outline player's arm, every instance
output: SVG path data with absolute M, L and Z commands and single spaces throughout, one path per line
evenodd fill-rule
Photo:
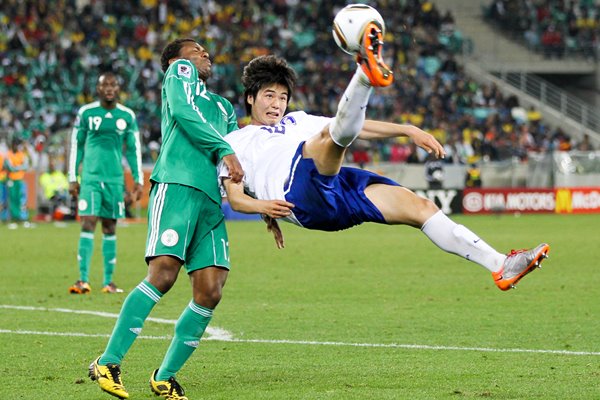
M 69 192 L 73 197 L 78 197 L 80 186 L 79 188 L 78 175 L 79 167 L 84 155 L 84 148 L 87 135 L 84 118 L 82 113 L 79 112 L 74 124 L 71 135 L 68 171 Z
M 434 136 L 424 131 L 413 125 L 403 124 L 398 124 L 380 121 L 366 120 L 360 133 L 359 138 L 368 140 L 394 138 L 403 136 L 408 137 L 416 144 L 421 147 L 429 153 L 433 153 L 439 158 L 445 157 L 445 151 L 443 147 Z
M 134 183 L 134 186 L 131 195 L 133 202 L 138 201 L 141 197 L 143 189 L 144 178 L 143 174 L 142 165 L 141 149 L 140 134 L 135 116 L 133 116 L 131 123 L 130 122 L 126 138 L 126 151 L 125 155 L 129 166 L 131 170 Z
M 244 187 L 242 183 L 236 183 L 231 180 L 233 179 L 223 178 L 222 183 L 225 190 L 229 204 L 230 204 L 233 210 L 243 213 L 252 214 L 261 214 L 266 215 L 272 218 L 282 218 L 291 214 L 291 210 L 294 206 L 293 204 L 283 200 L 262 200 L 256 199 L 248 195 L 244 191 Z
M 196 85 L 198 85 L 198 76 L 195 67 L 187 60 L 177 60 L 168 68 L 164 82 L 164 88 L 171 115 L 183 129 L 191 142 L 209 152 L 216 153 L 220 160 L 226 155 L 234 153 L 232 149 L 217 130 L 205 117 L 202 112 L 193 101 L 192 91 L 196 90 Z

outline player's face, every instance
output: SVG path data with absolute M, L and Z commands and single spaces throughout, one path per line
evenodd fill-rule
M 99 97 L 101 101 L 105 102 L 110 103 L 117 101 L 118 93 L 119 95 L 120 86 L 116 77 L 112 75 L 104 75 L 99 78 L 97 85 L 97 92 Z
M 260 89 L 255 97 L 252 96 L 248 96 L 247 101 L 252 106 L 251 119 L 251 124 L 256 125 L 267 125 L 272 126 L 278 123 L 284 116 L 287 106 L 289 93 L 287 88 L 283 85 L 279 84 L 274 84 Z
M 199 78 L 205 81 L 211 76 L 211 70 L 212 66 L 211 62 L 209 58 L 209 54 L 202 46 L 197 43 L 193 42 L 184 42 L 180 50 L 179 54 L 180 58 L 190 60 L 198 70 Z

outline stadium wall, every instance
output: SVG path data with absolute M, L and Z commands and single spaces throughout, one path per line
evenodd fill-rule
M 447 214 L 463 213 L 468 214 L 517 213 L 556 213 L 563 214 L 600 213 L 600 186 L 562 186 L 551 188 L 509 187 L 510 185 L 498 188 L 490 187 L 475 189 L 465 189 L 463 180 L 466 172 L 459 168 L 465 166 L 452 166 L 446 172 L 447 179 L 442 189 L 426 189 L 425 179 L 420 177 L 423 173 L 424 166 L 420 165 L 415 166 L 394 164 L 394 169 L 382 165 L 372 168 L 373 172 L 381 173 L 394 179 L 413 190 L 419 195 L 433 201 Z M 25 176 L 28 193 L 28 210 L 37 210 L 37 193 L 36 174 L 30 170 Z M 251 216 L 233 211 L 225 201 L 223 208 L 227 219 L 244 220 L 256 220 L 259 216 Z M 146 178 L 142 198 L 139 203 L 139 207 L 147 209 L 150 187 L 149 178 L 152 168 L 145 168 L 144 173 Z M 129 171 L 126 175 L 126 184 L 129 189 L 133 186 L 133 180 Z M 455 185 L 454 189 L 448 185 Z

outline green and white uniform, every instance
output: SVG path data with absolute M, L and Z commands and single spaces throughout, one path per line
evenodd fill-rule
M 239 128 L 233 106 L 228 100 L 207 90 L 205 83 L 199 79 L 197 69 L 190 61 L 181 59 L 171 64 L 164 76 L 162 88 L 162 147 L 150 179 L 153 184 L 148 211 L 149 225 L 146 252 L 146 259 L 161 255 L 174 255 L 184 262 L 188 272 L 213 265 L 229 268 L 228 242 L 221 205 L 221 196 L 217 183 L 216 165 L 224 156 L 235 153 L 222 137 L 226 134 Z
M 69 165 L 69 181 L 74 182 L 78 180 L 80 163 L 82 163 L 81 174 L 81 186 L 79 200 L 79 215 L 84 216 L 95 216 L 114 219 L 123 218 L 125 209 L 123 200 L 124 184 L 124 175 L 122 162 L 123 144 L 127 147 L 125 155 L 133 176 L 134 182 L 143 184 L 143 175 L 141 161 L 141 147 L 138 127 L 134 111 L 118 103 L 114 109 L 105 109 L 98 100 L 83 106 L 78 113 L 71 136 L 71 145 Z

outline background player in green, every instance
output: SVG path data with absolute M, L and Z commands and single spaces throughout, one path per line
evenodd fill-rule
M 162 88 L 162 147 L 150 179 L 152 183 L 148 213 L 148 234 L 146 248 L 147 276 L 126 298 L 105 352 L 90 365 L 89 373 L 92 380 L 97 380 L 101 389 L 116 397 L 129 398 L 121 380 L 121 361 L 141 331 L 145 320 L 154 306 L 176 281 L 180 269 L 184 264 L 191 281 L 193 297 L 179 318 L 175 328 L 175 335 L 160 367 L 151 374 L 150 385 L 153 392 L 168 399 L 188 399 L 175 379 L 175 375 L 195 350 L 220 300 L 229 269 L 228 241 L 221 204 L 221 195 L 217 184 L 216 163 L 222 160 L 229 168 L 231 180 L 241 182 L 243 175 L 240 163 L 230 146 L 224 140 L 222 136 L 238 128 L 234 108 L 229 101 L 207 90 L 206 81 L 211 75 L 211 64 L 208 52 L 192 39 L 177 39 L 166 46 L 161 57 L 161 66 L 165 73 Z
M 134 182 L 133 195 L 134 200 L 139 200 L 143 187 L 143 174 L 141 164 L 141 147 L 138 126 L 134 112 L 118 102 L 120 86 L 117 76 L 111 72 L 104 72 L 99 76 L 96 87 L 99 100 L 83 106 L 79 109 L 72 131 L 68 173 L 69 183 L 69 191 L 78 201 L 78 208 L 81 224 L 78 252 L 80 278 L 68 289 L 72 294 L 90 293 L 89 270 L 94 243 L 94 234 L 98 220 L 100 218 L 103 233 L 102 248 L 104 263 L 104 279 L 102 292 L 109 293 L 122 292 L 114 283 L 112 279 L 116 263 L 116 220 L 124 217 L 125 204 L 123 197 L 125 183 L 122 161 L 123 143 L 126 147 L 126 158 L 132 172 Z M 82 162 L 82 168 L 79 182 L 79 167 Z

